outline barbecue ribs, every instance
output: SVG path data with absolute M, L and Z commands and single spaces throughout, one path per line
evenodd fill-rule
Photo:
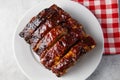
M 53 71 L 52 72 L 56 74 L 59 77 L 66 73 L 68 68 L 69 68 L 76 63 L 79 58 L 86 53 L 94 48 L 95 48 L 96 44 L 93 38 L 85 32 L 82 25 L 80 24 L 74 19 L 66 12 L 62 9 L 56 5 L 55 4 L 49 7 L 50 8 L 45 9 L 38 14 L 38 15 L 33 17 L 26 26 L 20 33 L 20 37 L 24 38 L 27 43 L 29 43 L 33 50 L 40 58 L 40 62 L 48 69 Z

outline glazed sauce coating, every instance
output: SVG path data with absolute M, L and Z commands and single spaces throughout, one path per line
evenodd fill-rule
M 39 26 L 40 25 L 44 23 L 46 19 L 51 18 L 49 17 L 53 17 L 52 16 L 56 11 L 51 8 L 48 8 L 40 12 L 37 16 L 33 17 L 23 30 L 22 33 L 21 31 L 19 35 L 25 39 L 27 43 L 28 42 L 30 44 L 29 40 L 32 36 L 32 35 L 34 32 Z
M 35 53 L 36 51 L 39 56 L 44 50 L 45 50 L 54 44 L 60 37 L 66 33 L 66 29 L 59 26 L 54 28 L 43 37 L 42 40 L 39 41 L 39 42 L 34 49 Z
M 73 46 L 79 39 L 78 33 L 77 35 L 76 33 L 71 31 L 70 33 L 64 36 L 58 41 L 57 42 L 54 46 L 50 48 L 50 51 L 49 49 L 44 57 L 43 55 L 39 58 L 41 58 L 41 62 L 46 68 L 50 69 L 52 66 L 53 65 L 57 62 L 64 56 L 71 46 Z
M 47 33 L 53 28 L 58 25 L 61 25 L 62 22 L 67 19 L 67 16 L 66 18 L 64 14 L 62 18 L 60 14 L 62 13 L 55 12 L 54 16 L 53 14 L 52 16 L 52 20 L 51 18 L 46 20 L 44 24 L 40 25 L 38 29 L 32 34 L 32 38 L 30 39 L 30 43 L 33 48 L 37 43 L 37 42 L 43 38 L 46 34 Z
M 77 44 L 72 48 L 70 50 L 59 62 L 52 67 L 52 69 L 53 73 L 54 73 L 58 76 L 60 76 L 64 74 L 68 68 L 72 66 L 79 58 L 81 54 L 85 54 L 86 53 L 86 49 L 85 51 L 84 47 L 80 41 L 78 44 Z
M 70 18 L 70 19 L 67 20 L 67 23 L 62 23 L 62 27 L 64 27 L 68 29 L 68 34 L 62 37 L 54 46 L 50 48 L 51 49 L 45 52 L 47 54 L 45 55 L 41 54 L 40 56 L 41 60 L 41 62 L 46 68 L 51 69 L 52 65 L 54 65 L 56 63 L 64 56 L 71 46 L 75 44 L 78 40 L 82 39 L 83 36 L 84 38 L 84 33 L 85 33 L 82 29 L 81 25 L 78 25 L 78 24 L 75 20 Z
M 31 40 L 30 38 L 30 43 L 32 47 L 33 48 L 34 48 L 38 41 L 42 39 L 52 28 L 53 27 L 51 21 L 48 20 L 38 28 L 33 34 Z

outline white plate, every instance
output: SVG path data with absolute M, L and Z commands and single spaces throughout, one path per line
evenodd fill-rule
M 96 68 L 100 62 L 102 56 L 103 50 L 103 46 L 104 41 L 103 39 L 103 35 L 100 24 L 99 23 L 93 14 L 86 8 L 80 4 L 77 3 L 72 1 L 60 0 L 47 0 L 49 1 L 40 2 L 39 5 L 29 10 L 22 18 L 19 23 L 18 22 L 16 33 L 15 31 L 13 46 L 16 59 L 21 69 L 28 78 L 32 80 L 84 80 L 93 73 L 93 72 Z M 19 34 L 32 17 L 36 15 L 42 10 L 46 8 L 47 8 L 53 4 L 57 4 L 57 5 L 62 8 L 66 11 L 74 18 L 79 22 L 83 24 L 85 31 L 92 36 L 95 40 L 97 44 L 96 48 L 89 52 L 85 55 L 81 57 L 77 64 L 72 67 L 65 75 L 59 78 L 55 76 L 52 72 L 44 68 L 41 64 L 37 62 L 33 54 L 30 49 L 30 47 L 23 39 L 19 37 Z

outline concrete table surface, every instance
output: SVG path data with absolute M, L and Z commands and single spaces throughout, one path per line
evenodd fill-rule
M 21 72 L 16 63 L 13 52 L 12 47 L 12 43 L 13 33 L 14 33 L 17 26 L 16 25 L 18 21 L 21 17 L 26 11 L 27 10 L 34 6 L 38 4 L 41 0 L 0 0 L 0 80 L 28 80 L 28 78 Z M 110 55 L 106 56 L 103 56 L 102 60 L 100 64 L 96 70 L 87 80 L 120 80 L 120 55 Z

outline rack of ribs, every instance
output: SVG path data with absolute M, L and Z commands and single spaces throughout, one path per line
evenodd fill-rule
M 55 4 L 45 9 L 40 12 L 37 16 L 33 17 L 23 30 L 19 33 L 20 37 L 24 38 L 27 43 L 30 44 L 30 45 L 35 53 L 39 56 L 40 60 L 40 61 L 44 66 L 46 68 L 50 70 L 54 73 L 59 77 L 66 73 L 68 69 L 69 68 L 77 62 L 80 57 L 81 56 L 95 48 L 96 44 L 94 40 L 91 36 L 86 33 L 82 25 L 80 24 L 74 19 L 66 12 L 62 9 L 56 5 Z

